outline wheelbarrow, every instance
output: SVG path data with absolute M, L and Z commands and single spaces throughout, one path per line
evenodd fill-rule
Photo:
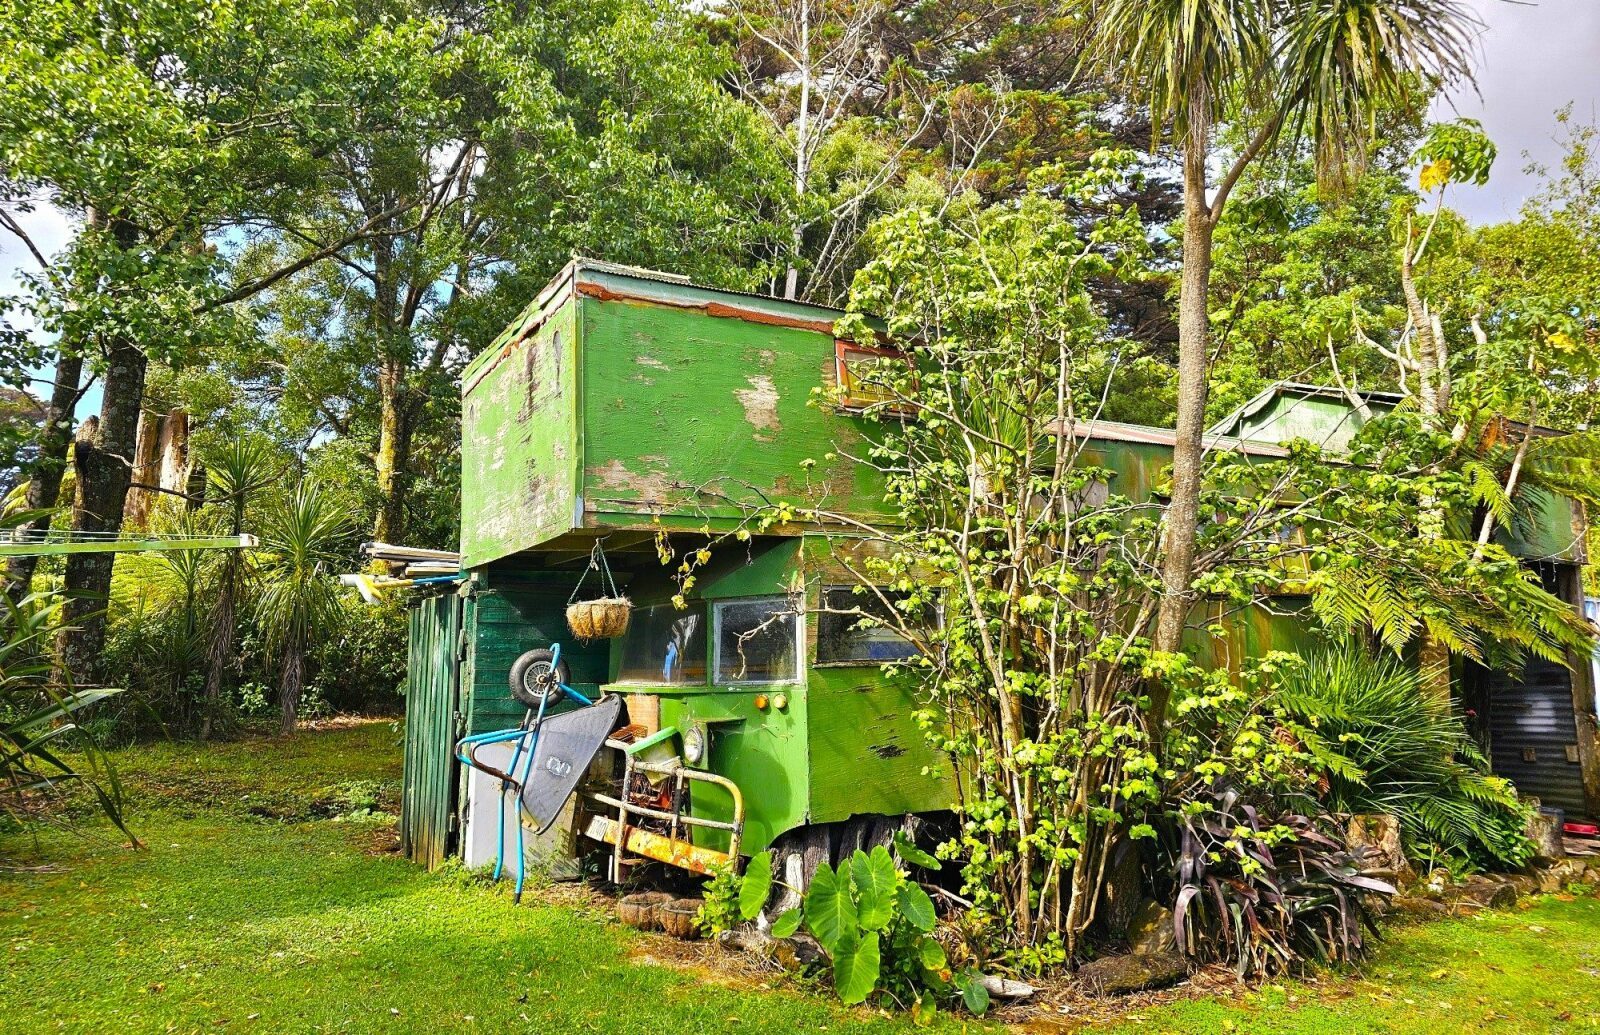
M 534 651 L 520 658 L 513 677 L 513 695 L 529 709 L 518 727 L 467 736 L 457 742 L 455 751 L 458 761 L 500 780 L 497 855 L 494 877 L 498 882 L 504 869 L 506 809 L 512 808 L 517 834 L 515 900 L 519 902 L 525 881 L 524 815 L 540 834 L 551 826 L 609 734 L 617 727 L 622 708 L 621 698 L 610 694 L 593 701 L 566 683 L 559 642 L 546 651 Z M 477 751 L 487 745 L 512 743 L 514 747 L 508 767 L 504 770 L 476 758 Z M 564 697 L 581 706 L 573 710 L 547 715 L 547 710 Z

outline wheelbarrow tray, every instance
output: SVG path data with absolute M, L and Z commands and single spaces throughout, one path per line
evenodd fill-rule
M 520 774 L 519 796 L 527 816 L 538 832 L 543 833 L 553 823 L 607 737 L 618 725 L 623 703 L 619 696 L 609 694 L 592 704 L 548 717 L 524 735 L 522 748 L 533 753 Z

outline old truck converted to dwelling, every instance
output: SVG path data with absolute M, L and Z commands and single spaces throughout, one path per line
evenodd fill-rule
M 495 782 L 456 763 L 451 747 L 462 736 L 515 726 L 527 711 L 510 693 L 511 670 L 522 655 L 560 641 L 574 689 L 621 695 L 636 741 L 660 741 L 688 767 L 726 777 L 743 793 L 742 855 L 771 846 L 792 857 L 836 851 L 884 835 L 907 814 L 939 813 L 953 802 L 949 761 L 930 748 L 917 720 L 916 694 L 882 675 L 881 662 L 908 648 L 884 630 L 864 631 L 822 605 L 853 585 L 841 562 L 862 547 L 848 526 L 793 521 L 714 549 L 679 608 L 674 568 L 712 534 L 739 529 L 756 501 L 776 499 L 874 523 L 887 520 L 881 483 L 869 469 L 827 455 L 861 447 L 872 426 L 845 407 L 811 405 L 815 389 L 836 385 L 853 392 L 852 363 L 875 352 L 835 338 L 833 309 L 696 286 L 671 275 L 579 259 L 567 267 L 463 374 L 461 589 L 419 597 L 412 608 L 402 841 L 409 856 L 433 866 L 452 853 L 482 865 L 502 829 Z M 1479 678 L 1495 761 L 1567 809 L 1600 814 L 1592 681 L 1581 664 L 1561 680 L 1540 669 L 1520 681 Z M 1341 395 L 1311 386 L 1283 384 L 1214 428 L 1220 445 L 1272 455 L 1284 438 L 1353 434 L 1351 409 Z M 1094 462 L 1118 471 L 1121 492 L 1153 490 L 1170 458 L 1171 431 L 1103 422 L 1084 429 Z M 598 595 L 597 542 L 615 582 L 634 602 L 624 636 L 582 644 L 567 632 L 567 602 Z M 1581 515 L 1563 501 L 1545 541 L 1514 546 L 1575 602 L 1582 554 Z M 1216 663 L 1305 642 L 1299 624 L 1260 617 L 1192 645 Z M 676 848 L 646 838 L 628 849 L 703 870 L 731 847 L 723 829 L 675 826 Z M 661 806 L 715 822 L 733 818 L 734 802 L 720 787 L 695 783 L 685 793 L 642 787 Z M 627 842 L 629 827 L 583 807 L 557 829 Z M 1374 409 L 1398 401 L 1374 396 Z

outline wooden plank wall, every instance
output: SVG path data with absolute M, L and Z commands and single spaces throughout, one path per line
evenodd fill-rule
M 573 584 L 570 578 L 548 574 L 525 574 L 499 564 L 485 571 L 489 583 L 469 599 L 467 621 L 467 664 L 463 672 L 466 725 L 469 732 L 478 733 L 513 727 L 521 721 L 527 709 L 510 695 L 509 674 L 514 661 L 524 652 L 559 642 L 572 674 L 572 687 L 592 697 L 609 678 L 610 658 L 609 641 L 601 640 L 586 645 L 576 641 L 565 624 L 565 609 Z

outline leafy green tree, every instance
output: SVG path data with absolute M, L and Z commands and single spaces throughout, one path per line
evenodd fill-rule
M 1570 105 L 1555 113 L 1563 154 L 1556 169 L 1530 164 L 1542 184 L 1514 221 L 1486 227 L 1469 235 L 1460 246 L 1466 269 L 1452 268 L 1433 281 L 1465 272 L 1454 285 L 1436 284 L 1441 291 L 1467 283 L 1467 296 L 1458 307 L 1477 317 L 1484 339 L 1515 350 L 1525 370 L 1532 355 L 1541 381 L 1550 390 L 1541 420 L 1564 430 L 1594 428 L 1600 420 L 1600 126 L 1576 120 Z
M 367 227 L 383 230 L 345 249 L 338 262 L 312 265 L 265 296 L 260 312 L 270 331 L 266 354 L 283 362 L 267 376 L 282 386 L 285 417 L 303 429 L 327 428 L 368 451 L 377 503 L 372 535 L 393 542 L 407 536 L 412 511 L 426 512 L 432 501 L 415 499 L 417 484 L 439 485 L 449 449 L 418 451 L 419 438 L 442 443 L 456 433 L 458 372 L 576 251 L 626 263 L 672 268 L 712 283 L 753 287 L 773 237 L 769 162 L 753 119 L 717 82 L 728 65 L 675 7 L 607 0 L 522 7 L 401 4 L 396 9 L 447 21 L 456 61 L 432 83 L 437 105 L 428 119 L 359 144 L 338 146 L 321 164 L 320 190 L 305 195 L 301 211 L 266 228 L 256 242 L 257 260 L 279 265 L 316 250 L 316 242 Z
M 1206 410 L 1210 340 L 1209 295 L 1214 234 L 1232 192 L 1245 170 L 1274 145 L 1310 137 L 1327 178 L 1336 179 L 1362 154 L 1376 109 L 1420 90 L 1422 76 L 1450 82 L 1469 74 L 1470 29 L 1477 23 L 1458 0 L 1308 0 L 1267 6 L 1244 0 L 1112 0 L 1094 5 L 1098 66 L 1124 76 L 1133 94 L 1147 101 L 1157 127 L 1169 126 L 1182 143 L 1184 192 L 1183 261 L 1179 301 L 1177 433 L 1172 496 L 1164 526 L 1163 601 L 1155 622 L 1154 641 L 1158 650 L 1177 650 L 1191 604 Z M 1246 143 L 1226 161 L 1220 179 L 1211 183 L 1214 127 L 1229 121 L 1251 127 Z M 1157 691 L 1151 716 L 1158 724 L 1165 714 L 1165 692 Z
M 278 660 L 278 681 L 281 729 L 286 734 L 294 731 L 301 697 L 307 682 L 306 660 L 313 641 L 338 621 L 340 601 L 332 571 L 340 558 L 338 547 L 352 530 L 347 514 L 314 482 L 302 481 L 268 510 L 260 539 L 267 556 L 261 567 L 261 588 L 256 601 L 257 618 L 268 646 Z
M 0 10 L 0 162 L 7 196 L 49 201 L 82 221 L 77 238 L 32 290 L 29 304 L 41 324 L 98 371 L 103 399 L 98 421 L 76 436 L 73 528 L 83 532 L 114 533 L 120 528 L 150 356 L 172 360 L 203 353 L 229 332 L 229 305 L 380 230 L 375 225 L 355 227 L 281 266 L 225 276 L 226 239 L 263 215 L 294 210 L 334 141 L 356 141 L 375 126 L 405 124 L 430 107 L 433 70 L 450 56 L 441 25 L 431 22 L 362 22 L 348 5 L 252 0 L 173 3 L 162 0 L 8 0 Z M 92 681 L 100 674 L 104 598 L 110 584 L 112 554 L 72 555 L 66 564 L 67 628 L 60 645 L 64 664 Z
M 1102 885 L 1117 847 L 1193 820 L 1227 826 L 1235 786 L 1259 808 L 1279 809 L 1316 760 L 1273 734 L 1276 718 L 1258 704 L 1284 657 L 1255 658 L 1235 672 L 1227 665 L 1253 609 L 1282 613 L 1292 597 L 1310 597 L 1296 620 L 1339 637 L 1367 637 L 1398 653 L 1427 637 L 1477 661 L 1492 662 L 1520 649 L 1553 659 L 1588 647 L 1593 634 L 1569 604 L 1545 591 L 1501 544 L 1476 541 L 1479 490 L 1456 461 L 1452 435 L 1412 407 L 1367 425 L 1344 457 L 1300 441 L 1278 455 L 1213 449 L 1203 470 L 1194 589 L 1205 597 L 1185 618 L 1208 620 L 1173 652 L 1152 649 L 1147 631 L 1162 602 L 1163 458 L 1096 437 L 1092 425 L 1106 396 L 1109 345 L 1098 333 L 1086 284 L 1140 227 L 1131 214 L 1079 238 L 1064 200 L 1121 175 L 1108 159 L 1015 204 L 914 207 L 878 223 L 869 238 L 875 258 L 856 275 L 845 335 L 884 334 L 913 359 L 865 372 L 886 394 L 866 415 L 882 419 L 882 438 L 861 461 L 886 479 L 894 526 L 857 529 L 880 544 L 869 556 L 846 558 L 866 594 L 881 593 L 874 616 L 922 648 L 900 667 L 919 678 L 933 706 L 922 717 L 933 743 L 954 755 L 961 823 L 950 852 L 966 860 L 963 891 L 975 904 L 972 923 L 1025 967 L 1047 967 L 1077 957 L 1096 918 Z M 1166 719 L 1153 718 L 1152 681 L 1175 703 Z M 825 512 L 798 516 L 846 523 L 860 519 Z M 1292 827 L 1311 831 L 1317 819 L 1301 817 Z

